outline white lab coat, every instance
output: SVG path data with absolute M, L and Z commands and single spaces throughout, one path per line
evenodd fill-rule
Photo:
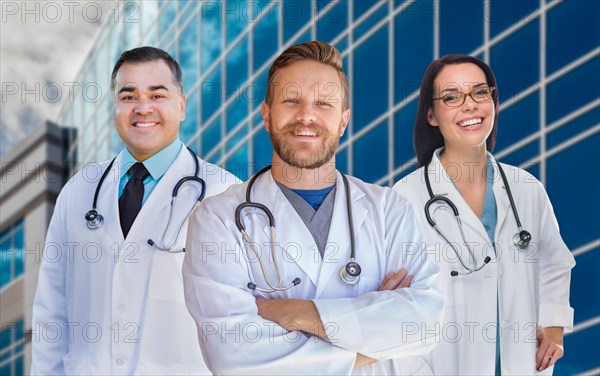
M 302 283 L 286 291 L 268 294 L 250 290 L 246 285 L 251 281 L 264 289 L 266 285 L 259 264 L 251 249 L 246 247 L 236 226 L 234 214 L 237 206 L 244 201 L 247 183 L 231 187 L 222 195 L 205 200 L 196 210 L 191 219 L 187 243 L 188 248 L 183 267 L 186 303 L 198 326 L 202 350 L 208 366 L 214 374 L 350 374 L 358 352 L 382 361 L 358 370 L 357 374 L 398 374 L 404 364 L 398 364 L 388 359 L 429 352 L 434 345 L 435 331 L 424 332 L 424 327 L 433 328 L 441 318 L 443 299 L 435 284 L 438 269 L 423 257 L 418 246 L 422 238 L 409 203 L 390 189 L 368 184 L 349 176 L 356 246 L 356 260 L 362 267 L 361 279 L 356 286 L 342 285 L 338 272 L 350 259 L 350 242 L 345 189 L 339 173 L 331 226 L 323 260 L 308 229 L 274 181 L 270 172 L 257 179 L 252 190 L 252 200 L 266 205 L 274 214 L 276 231 L 276 252 L 284 286 L 299 276 Z M 294 331 L 289 332 L 257 315 L 256 297 L 279 299 L 286 298 L 313 299 L 332 343 Z M 260 251 L 270 279 L 276 283 L 276 274 L 270 254 L 270 229 L 262 213 L 252 209 L 243 211 L 243 222 L 250 237 Z M 387 273 L 405 268 L 415 277 L 411 287 L 393 291 L 375 292 Z
M 492 260 L 482 269 L 469 275 L 452 277 L 450 271 L 464 272 L 453 250 L 426 221 L 424 207 L 429 198 L 424 179 L 424 167 L 395 183 L 394 188 L 411 202 L 423 229 L 429 258 L 440 266 L 440 282 L 447 298 L 440 344 L 425 358 L 436 374 L 453 375 L 492 375 L 495 371 L 496 356 L 497 298 L 499 303 L 500 344 L 502 375 L 516 374 L 520 375 L 535 374 L 536 327 L 563 326 L 566 332 L 572 331 L 573 311 L 569 304 L 570 271 L 576 262 L 561 238 L 551 204 L 541 183 L 526 171 L 513 166 L 502 164 L 508 180 L 523 228 L 531 232 L 532 240 L 527 249 L 521 250 L 512 243 L 517 227 L 506 190 L 495 161 L 493 189 L 497 207 L 497 223 L 495 231 L 496 255 L 481 221 L 466 203 L 434 153 L 429 169 L 429 175 L 434 195 L 445 195 L 456 205 L 463 225 L 466 240 L 471 244 L 479 266 L 487 255 Z M 445 236 L 459 248 L 463 259 L 471 267 L 471 261 L 450 208 L 444 204 L 434 203 L 430 208 L 436 222 Z M 552 374 L 550 368 L 543 373 Z
M 74 375 L 103 374 L 209 374 L 201 356 L 194 323 L 185 306 L 181 270 L 184 254 L 158 251 L 146 244 L 149 237 L 161 244 L 162 234 L 168 221 L 172 191 L 178 180 L 194 173 L 194 161 L 186 149 L 182 148 L 175 161 L 156 186 L 145 203 L 125 239 L 120 228 L 118 201 L 119 169 L 122 153 L 117 158 L 100 191 L 97 207 L 105 219 L 104 226 L 94 230 L 88 229 L 83 215 L 92 207 L 93 196 L 101 174 L 107 167 L 107 163 L 87 166 L 70 179 L 60 193 L 48 231 L 33 309 L 33 339 L 32 374 Z M 207 184 L 207 197 L 222 192 L 236 180 L 233 175 L 216 166 L 200 160 L 200 175 Z M 196 198 L 198 185 L 187 183 L 180 189 L 173 213 L 174 223 L 166 238 L 173 239 L 178 227 Z M 185 222 L 175 246 L 180 248 L 184 247 L 187 226 Z

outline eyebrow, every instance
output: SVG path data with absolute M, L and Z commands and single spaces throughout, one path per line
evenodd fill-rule
M 448 88 L 441 91 L 440 94 L 445 92 L 448 91 L 453 92 L 457 92 L 459 91 L 457 88 L 453 87 L 449 88 Z M 482 82 L 473 86 L 471 87 L 474 89 L 483 86 L 487 86 L 489 85 L 485 82 Z
M 136 92 L 138 89 L 138 87 L 134 85 L 126 85 L 119 90 L 119 94 L 123 92 L 132 93 Z M 157 84 L 159 85 L 152 85 L 148 87 L 149 92 L 150 91 L 154 91 L 161 90 L 169 91 L 167 87 L 161 84 Z

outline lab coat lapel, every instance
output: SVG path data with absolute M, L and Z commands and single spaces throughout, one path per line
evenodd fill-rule
M 432 188 L 434 195 L 444 196 L 450 199 L 454 204 L 458 210 L 462 224 L 465 228 L 469 228 L 477 234 L 486 244 L 490 242 L 488 235 L 480 220 L 471 209 L 463 198 L 459 191 L 455 186 L 452 180 L 447 174 L 436 153 L 435 152 L 429 167 L 429 175 Z M 463 244 L 456 220 L 449 224 L 447 224 L 441 229 L 443 231 L 450 226 L 453 234 L 458 236 L 449 240 Z M 438 205 L 447 205 L 435 203 L 437 204 L 430 207 L 432 214 Z M 468 238 L 467 230 L 465 234 L 468 242 L 474 242 L 478 240 Z
M 120 152 L 117 156 L 113 164 L 100 189 L 97 206 L 98 212 L 105 217 L 104 225 L 98 230 L 104 230 L 111 239 L 112 242 L 118 244 L 118 248 L 120 249 L 124 240 L 120 222 L 119 211 L 119 207 L 118 198 L 122 156 L 123 152 Z
M 285 263 L 293 262 L 297 264 L 308 277 L 315 286 L 317 285 L 321 261 L 316 244 L 310 232 L 296 211 L 276 183 L 270 171 L 259 178 L 253 189 L 252 200 L 258 202 L 265 204 L 272 211 L 275 222 L 275 242 L 282 248 L 284 253 L 283 259 L 279 259 L 280 266 Z M 263 230 L 269 240 L 272 232 L 266 222 Z M 259 198 L 266 193 L 263 199 Z
M 336 278 L 339 272 L 340 268 L 344 267 L 349 261 L 351 256 L 351 244 L 350 240 L 351 234 L 348 221 L 348 210 L 346 189 L 339 171 L 337 173 L 336 192 L 331 224 L 323 259 L 316 296 L 317 299 L 326 289 L 331 278 Z M 350 200 L 352 207 L 352 214 L 354 231 L 355 243 L 357 242 L 356 236 L 359 232 L 367 214 L 367 210 L 362 204 L 360 199 L 364 196 L 363 192 L 355 188 L 352 182 L 349 180 L 350 194 Z M 357 258 L 360 258 L 360 249 L 355 251 Z

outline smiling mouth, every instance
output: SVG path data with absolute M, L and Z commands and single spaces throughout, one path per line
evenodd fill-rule
M 154 122 L 134 122 L 133 125 L 134 127 L 143 128 L 147 128 L 155 126 L 159 124 L 160 123 Z
M 316 137 L 317 135 L 315 132 L 307 129 L 302 129 L 304 130 L 300 130 L 294 134 L 297 136 L 306 137 Z
M 457 125 L 464 128 L 467 127 L 481 124 L 483 122 L 483 118 L 474 118 L 459 122 L 458 121 Z

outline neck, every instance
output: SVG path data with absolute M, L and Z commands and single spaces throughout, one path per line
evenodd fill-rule
M 335 159 L 316 169 L 308 169 L 295 167 L 291 166 L 284 162 L 274 154 L 272 167 L 271 169 L 273 177 L 276 181 L 291 189 L 296 189 L 313 190 L 326 188 L 336 184 L 337 175 L 335 165 Z
M 449 177 L 458 185 L 471 184 L 475 184 L 485 182 L 487 167 L 487 155 L 485 146 L 469 149 L 462 149 L 458 150 L 447 146 L 440 157 L 440 160 Z

